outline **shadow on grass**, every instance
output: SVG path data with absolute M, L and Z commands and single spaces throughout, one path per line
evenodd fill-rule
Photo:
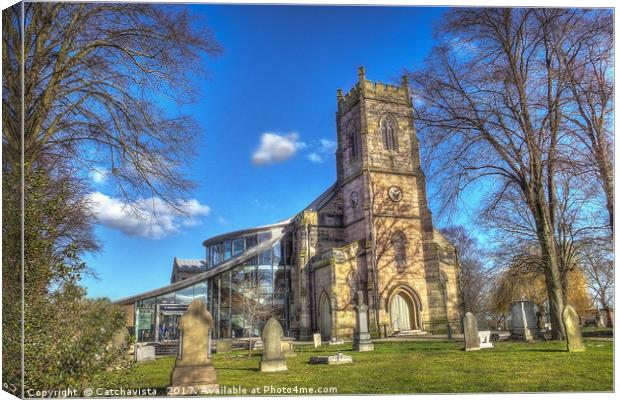
M 531 348 L 529 349 L 519 349 L 516 351 L 523 352 L 546 352 L 559 353 L 557 352 L 564 353 L 569 353 L 564 349 L 541 349 Z
M 252 371 L 256 372 L 260 371 L 260 368 L 256 367 L 228 367 L 220 366 L 215 368 L 217 369 L 215 370 L 228 370 L 247 371 Z

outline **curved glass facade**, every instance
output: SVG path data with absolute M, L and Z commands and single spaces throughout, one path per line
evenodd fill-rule
M 265 322 L 271 317 L 278 318 L 286 334 L 289 328 L 288 310 L 290 287 L 290 268 L 285 261 L 290 257 L 281 239 L 251 257 L 239 257 L 239 261 L 223 271 L 212 275 L 199 282 L 185 288 L 173 290 L 135 302 L 135 333 L 138 341 L 145 342 L 174 340 L 178 339 L 178 325 L 180 317 L 194 299 L 200 299 L 205 302 L 214 319 L 214 338 L 246 337 L 251 333 L 255 336 L 259 335 Z M 211 261 L 208 270 L 261 244 L 265 245 L 271 238 L 271 231 L 240 236 L 213 244 L 207 245 L 207 255 Z
M 271 239 L 271 231 L 255 232 L 256 233 L 247 234 L 206 245 L 206 260 L 207 268 L 213 268 L 230 259 L 238 256 L 258 245 Z

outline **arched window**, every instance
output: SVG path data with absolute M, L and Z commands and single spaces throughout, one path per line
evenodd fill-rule
M 347 131 L 348 139 L 348 145 L 351 159 L 354 159 L 358 157 L 360 153 L 359 142 L 359 138 L 357 126 L 354 122 L 351 122 L 348 127 Z
M 407 259 L 406 261 L 406 240 L 404 234 L 401 232 L 396 232 L 392 238 L 392 244 L 394 252 L 394 256 L 396 264 L 400 271 L 402 269 L 406 266 Z
M 397 150 L 398 146 L 396 138 L 396 134 L 395 123 L 392 118 L 388 117 L 384 117 L 382 121 L 380 126 L 382 134 L 383 142 L 384 149 L 389 150 Z
M 356 131 L 355 133 L 354 131 L 349 133 L 349 144 L 350 154 L 351 158 L 357 158 L 357 157 L 359 153 L 359 148 Z

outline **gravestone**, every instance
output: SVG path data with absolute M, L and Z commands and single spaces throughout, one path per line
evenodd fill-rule
M 345 340 L 332 337 L 330 341 L 327 343 L 330 345 L 339 345 L 344 344 L 344 341 Z
M 262 332 L 262 338 L 263 346 L 260 367 L 261 372 L 271 372 L 286 371 L 287 367 L 286 360 L 282 352 L 282 345 L 281 340 L 283 336 L 283 331 L 281 326 L 277 320 L 273 317 L 268 320 Z
M 579 317 L 576 311 L 572 306 L 567 304 L 564 308 L 562 313 L 562 317 L 565 328 L 566 333 L 567 351 L 572 352 L 578 352 L 585 351 L 585 347 L 582 340 L 581 332 L 579 324 Z
M 320 347 L 322 343 L 321 340 L 321 335 L 320 333 L 316 333 L 313 335 L 314 347 L 315 348 L 316 348 Z
M 295 339 L 292 337 L 284 337 L 281 342 L 282 346 L 282 353 L 283 353 L 285 357 L 295 357 L 296 353 L 294 352 L 293 343 Z
M 511 322 L 510 326 L 511 338 L 514 340 L 523 340 L 530 341 L 537 337 L 539 333 L 539 326 L 540 322 L 538 316 L 540 313 L 539 307 L 533 302 L 525 300 L 522 300 L 511 303 L 510 308 L 510 318 Z M 544 323 L 544 315 L 541 315 L 543 321 Z
M 324 364 L 331 365 L 346 364 L 354 362 L 353 361 L 351 356 L 345 355 L 339 352 L 335 355 L 329 356 L 316 356 L 310 357 L 309 362 L 311 364 Z
M 143 345 L 135 344 L 134 357 L 136 362 L 150 361 L 155 360 L 155 346 L 151 345 Z
M 357 294 L 356 319 L 356 331 L 354 334 L 354 338 L 353 349 L 360 352 L 370 351 L 374 351 L 374 345 L 370 339 L 370 334 L 368 331 L 368 306 L 364 304 L 362 291 L 358 291 Z
M 224 353 L 231 352 L 232 348 L 232 339 L 217 339 L 216 344 L 216 353 L 221 354 L 219 353 Z
M 494 348 L 494 346 L 491 341 L 490 338 L 490 331 L 479 331 L 478 333 L 480 350 L 481 349 L 490 348 Z
M 463 329 L 465 344 L 465 351 L 471 351 L 480 350 L 479 338 L 478 333 L 477 322 L 475 316 L 471 312 L 467 312 L 463 320 Z
M 174 368 L 172 372 L 171 383 L 168 394 L 176 396 L 181 395 L 212 394 L 218 392 L 217 374 L 209 356 L 209 335 L 213 325 L 213 320 L 203 301 L 196 299 L 189 306 L 182 316 L 179 325 L 180 334 L 178 354 Z

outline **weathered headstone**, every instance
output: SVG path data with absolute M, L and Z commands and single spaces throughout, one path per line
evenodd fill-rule
M 263 344 L 262 355 L 260 365 L 260 370 L 263 372 L 269 372 L 286 371 L 287 367 L 286 360 L 282 352 L 282 347 L 281 340 L 283 336 L 283 329 L 277 320 L 272 317 L 267 322 L 262 333 L 262 340 Z
M 478 333 L 477 322 L 475 316 L 471 312 L 467 312 L 463 320 L 463 329 L 465 344 L 465 351 L 469 351 L 480 350 L 479 338 Z
M 221 354 L 219 353 L 224 353 L 231 352 L 232 348 L 232 339 L 217 339 L 216 344 L 216 353 Z
M 213 320 L 204 303 L 200 300 L 195 299 L 181 317 L 179 325 L 180 334 L 179 348 L 175 366 L 172 372 L 171 385 L 167 394 L 176 396 L 181 395 L 212 394 L 218 392 L 217 374 L 209 357 L 209 334 L 213 324 Z
M 566 333 L 567 351 L 572 352 L 576 352 L 585 351 L 585 347 L 582 339 L 581 332 L 579 324 L 579 317 L 576 311 L 572 306 L 567 304 L 564 308 L 562 313 L 562 317 L 565 328 Z
M 353 349 L 360 352 L 370 351 L 374 351 L 374 345 L 370 339 L 370 334 L 368 331 L 368 306 L 364 304 L 362 291 L 358 291 L 357 294 L 356 319 L 356 330 L 354 334 L 354 338 Z
M 330 341 L 327 343 L 330 345 L 339 345 L 344 344 L 344 341 L 345 340 L 332 337 Z
M 510 304 L 510 326 L 511 338 L 515 340 L 524 340 L 529 341 L 537 337 L 538 337 L 540 331 L 538 326 L 540 322 L 538 316 L 540 312 L 538 305 L 530 301 L 524 300 L 520 300 Z
M 313 337 L 314 347 L 315 348 L 316 348 L 320 347 L 322 343 L 321 340 L 321 334 L 319 333 L 314 333 Z
M 155 360 L 155 346 L 151 345 L 144 345 L 136 344 L 135 346 L 134 357 L 136 362 L 139 362 Z
M 525 311 L 525 303 L 523 302 L 522 301 L 521 306 L 522 318 L 524 322 L 523 332 L 524 338 L 527 342 L 532 340 L 532 333 L 528 326 L 528 320 L 527 315 Z

